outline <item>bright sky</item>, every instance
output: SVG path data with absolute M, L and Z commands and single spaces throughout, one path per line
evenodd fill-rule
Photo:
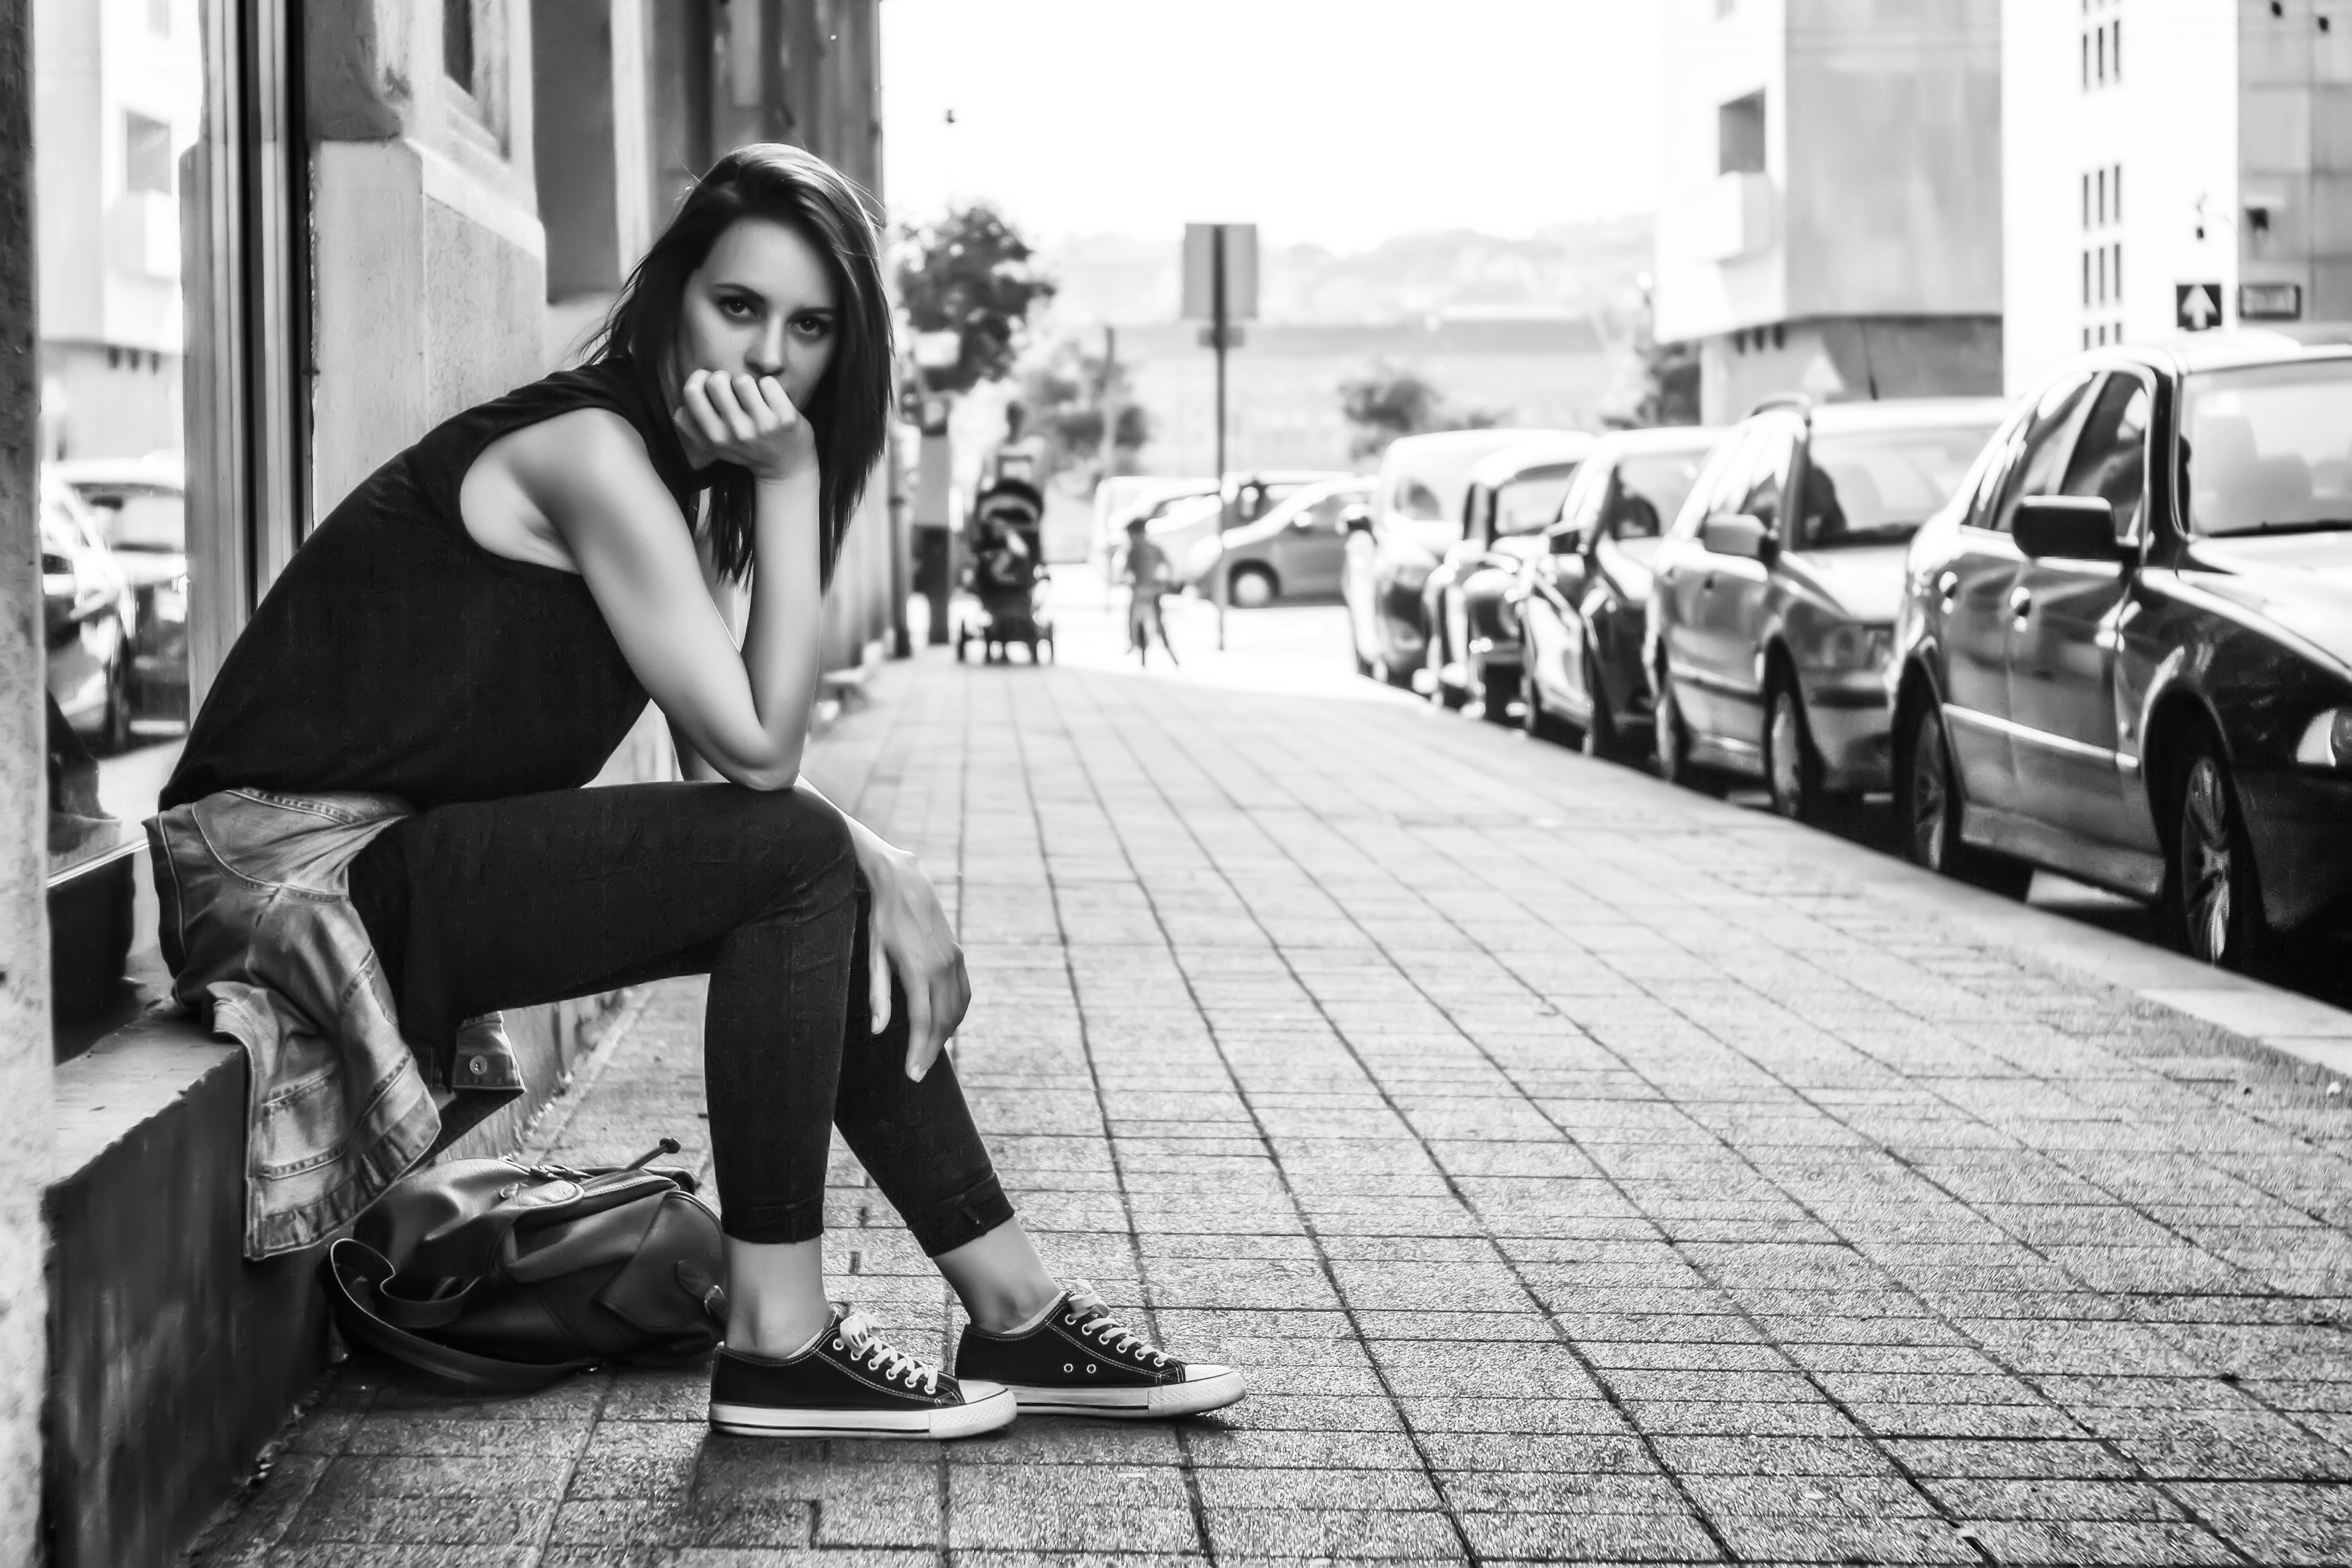
M 1172 237 L 1186 221 L 1256 221 L 1267 244 L 1313 242 L 1352 251 L 1400 233 L 1463 226 L 1503 236 L 1654 207 L 1660 176 L 1662 36 L 1659 0 L 883 0 L 886 193 L 897 218 L 926 218 L 955 200 L 991 199 L 1041 243 L 1081 233 Z

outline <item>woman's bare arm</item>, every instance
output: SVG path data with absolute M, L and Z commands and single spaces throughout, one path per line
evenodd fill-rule
M 808 446 L 807 429 L 773 384 L 740 392 L 717 376 L 707 394 L 689 382 L 688 408 L 719 431 L 704 437 L 721 458 L 769 455 L 765 472 L 755 468 L 754 583 L 743 646 L 739 649 L 712 595 L 686 521 L 656 476 L 635 432 L 620 416 L 600 410 L 578 410 L 502 437 L 476 468 L 496 462 L 576 563 L 635 675 L 692 752 L 730 781 L 756 789 L 788 788 L 796 781 L 816 685 L 821 605 L 817 474 L 812 447 L 798 467 L 789 460 L 794 445 Z

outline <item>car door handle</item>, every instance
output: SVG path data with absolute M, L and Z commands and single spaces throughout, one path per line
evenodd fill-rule
M 2008 598 L 2008 605 L 2013 616 L 2021 621 L 2028 617 L 2032 606 L 2032 594 L 2028 588 L 2021 586 L 2012 589 Z
M 1712 572 L 1708 572 L 1704 575 L 1701 585 L 1701 592 L 1712 592 L 1716 585 L 1716 574 Z

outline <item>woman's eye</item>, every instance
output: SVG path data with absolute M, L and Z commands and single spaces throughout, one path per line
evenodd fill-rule
M 745 319 L 755 313 L 752 306 L 750 301 L 739 299 L 730 299 L 720 301 L 720 308 L 722 312 L 735 319 Z
M 796 320 L 793 324 L 796 331 L 805 337 L 820 338 L 829 332 L 832 324 L 827 319 L 820 317 L 803 317 Z

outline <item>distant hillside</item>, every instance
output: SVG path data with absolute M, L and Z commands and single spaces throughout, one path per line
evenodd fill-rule
M 1640 215 L 1544 231 L 1526 239 L 1505 239 L 1469 231 L 1429 232 L 1399 237 L 1366 252 L 1340 255 L 1312 245 L 1269 250 L 1261 258 L 1261 314 L 1269 324 L 1372 325 L 1429 318 L 1618 315 L 1639 303 L 1638 275 L 1651 266 L 1653 219 Z M 1172 321 L 1179 307 L 1181 282 L 1178 237 L 1078 237 L 1045 249 L 1042 260 L 1061 286 L 1047 331 L 1077 331 L 1107 322 L 1129 327 Z

